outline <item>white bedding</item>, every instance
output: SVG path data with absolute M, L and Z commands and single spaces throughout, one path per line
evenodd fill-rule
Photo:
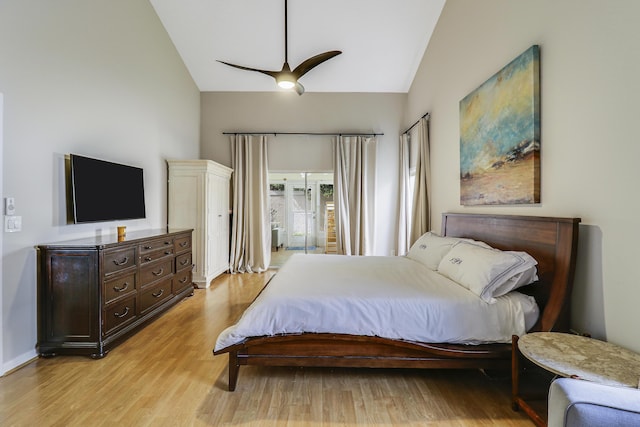
M 219 335 L 215 347 L 216 352 L 250 337 L 309 332 L 375 336 L 421 342 L 478 344 L 483 343 L 510 343 L 512 335 L 522 335 L 536 322 L 539 312 L 534 298 L 513 291 L 491 304 L 486 303 L 473 293 L 442 275 L 407 257 L 356 257 L 329 255 L 296 254 L 285 264 L 257 298 L 247 309 L 236 324 L 226 329 Z

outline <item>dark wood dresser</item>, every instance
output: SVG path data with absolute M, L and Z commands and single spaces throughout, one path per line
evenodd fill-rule
M 109 350 L 185 297 L 193 294 L 192 275 L 192 230 L 171 231 L 156 230 L 129 233 L 124 240 L 119 241 L 116 235 L 46 244 L 37 246 L 38 264 L 38 336 L 37 351 L 44 357 L 60 354 L 88 355 L 94 358 L 104 357 Z

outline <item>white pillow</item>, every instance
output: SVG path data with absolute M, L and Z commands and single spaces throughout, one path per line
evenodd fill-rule
M 538 279 L 535 259 L 525 252 L 503 251 L 491 248 L 486 248 L 464 242 L 460 242 L 454 245 L 437 266 L 439 272 L 477 295 L 487 303 L 493 303 L 497 297 L 504 295 L 514 289 L 532 283 Z
M 486 243 L 471 240 L 452 237 L 446 237 L 440 236 L 432 232 L 427 232 L 420 237 L 412 246 L 408 252 L 407 257 L 419 262 L 423 264 L 432 270 L 436 271 L 442 259 L 451 249 L 454 245 L 462 241 L 479 245 L 487 248 L 491 248 Z

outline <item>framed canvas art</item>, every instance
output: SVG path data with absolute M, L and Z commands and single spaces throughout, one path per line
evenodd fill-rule
M 460 101 L 460 200 L 462 205 L 534 204 L 540 202 L 540 61 L 539 46 L 533 45 Z

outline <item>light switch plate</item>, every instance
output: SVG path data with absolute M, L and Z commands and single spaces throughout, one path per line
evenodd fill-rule
M 20 216 L 5 216 L 4 227 L 5 232 L 17 232 L 21 231 L 21 221 L 22 217 Z

